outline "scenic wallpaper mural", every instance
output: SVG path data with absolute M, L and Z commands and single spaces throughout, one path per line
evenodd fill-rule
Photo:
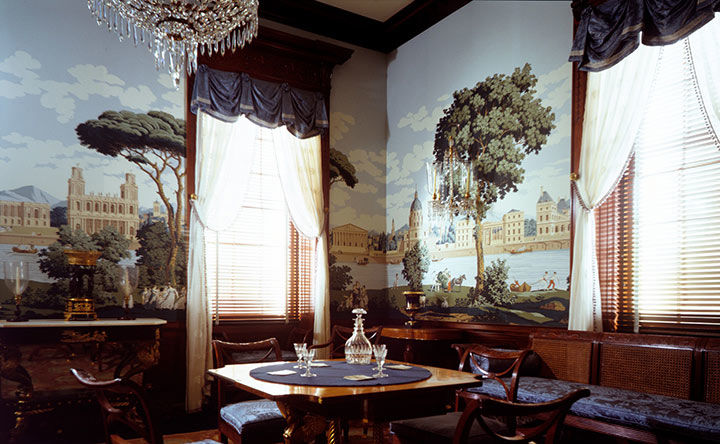
M 557 326 L 566 325 L 569 294 L 570 203 L 570 65 L 561 57 L 570 45 L 570 15 L 564 2 L 473 2 L 398 49 L 388 60 L 387 93 L 388 134 L 385 150 L 361 146 L 354 138 L 354 126 L 361 121 L 363 113 L 336 115 L 331 134 L 343 174 L 331 188 L 331 284 L 335 317 L 345 318 L 350 306 L 365 305 L 370 310 L 403 319 L 408 272 L 402 260 L 420 255 L 423 297 L 419 319 Z
M 176 91 L 168 74 L 156 71 L 150 54 L 98 26 L 84 3 L 65 0 L 49 4 L 37 1 L 1 3 L 0 14 L 3 38 L 0 42 L 0 249 L 0 260 L 21 260 L 29 263 L 29 284 L 22 297 L 23 310 L 31 317 L 62 317 L 69 289 L 70 267 L 63 249 L 96 250 L 102 253 L 97 262 L 93 290 L 99 317 L 122 315 L 121 279 L 124 265 L 138 267 L 138 288 L 128 302 L 134 313 L 148 313 L 169 319 L 179 315 L 175 311 L 184 308 L 186 281 L 186 247 L 183 242 L 185 204 L 183 200 L 185 181 L 185 135 L 183 87 Z M 13 296 L 5 285 L 0 286 L 1 319 L 14 309 Z

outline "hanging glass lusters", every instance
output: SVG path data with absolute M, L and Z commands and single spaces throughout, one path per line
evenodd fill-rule
M 191 75 L 197 68 L 197 50 L 199 45 L 202 54 L 220 53 L 242 47 L 256 37 L 258 28 L 258 0 L 88 0 L 88 7 L 97 20 L 98 25 L 106 25 L 109 31 L 115 31 L 121 41 L 125 39 L 131 40 L 136 46 L 145 44 L 156 60 L 156 69 L 167 68 L 177 88 L 184 71 Z

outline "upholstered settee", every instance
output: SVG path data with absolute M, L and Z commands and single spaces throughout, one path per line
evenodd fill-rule
M 555 331 L 534 333 L 530 339 L 532 353 L 521 370 L 518 381 L 517 402 L 544 402 L 558 398 L 578 388 L 590 388 L 591 395 L 574 403 L 565 421 L 566 426 L 582 429 L 630 440 L 650 443 L 676 441 L 692 443 L 703 442 L 720 442 L 720 339 L 652 335 L 620 334 L 603 334 Z M 501 384 L 493 380 L 486 380 L 483 386 L 467 390 L 470 396 L 478 395 L 505 398 L 506 393 Z M 465 351 L 469 345 L 455 345 L 461 357 L 460 367 L 477 372 L 477 368 L 469 368 L 473 360 L 468 360 Z

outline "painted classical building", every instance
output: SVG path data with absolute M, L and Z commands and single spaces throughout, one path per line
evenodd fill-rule
M 331 229 L 332 240 L 330 252 L 334 254 L 367 254 L 369 242 L 368 231 L 353 224 L 346 224 Z
M 135 237 L 139 225 L 138 206 L 138 189 L 134 175 L 129 173 L 125 175 L 125 182 L 120 185 L 120 196 L 104 194 L 85 193 L 85 183 L 82 173 L 82 169 L 78 167 L 72 167 L 72 173 L 68 183 L 68 202 L 67 213 L 68 225 L 74 230 L 80 229 L 89 234 L 97 232 L 108 226 L 114 227 L 118 232 L 131 238 Z
M 47 203 L 39 203 L 23 201 L 10 201 L 0 200 L 0 215 L 1 225 L 5 227 L 50 227 L 50 205 Z

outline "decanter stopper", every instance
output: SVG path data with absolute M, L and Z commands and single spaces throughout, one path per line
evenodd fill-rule
M 354 330 L 352 336 L 345 342 L 345 356 L 347 364 L 370 364 L 372 356 L 372 345 L 364 333 L 362 315 L 368 313 L 363 308 L 357 308 L 351 311 L 356 315 Z

